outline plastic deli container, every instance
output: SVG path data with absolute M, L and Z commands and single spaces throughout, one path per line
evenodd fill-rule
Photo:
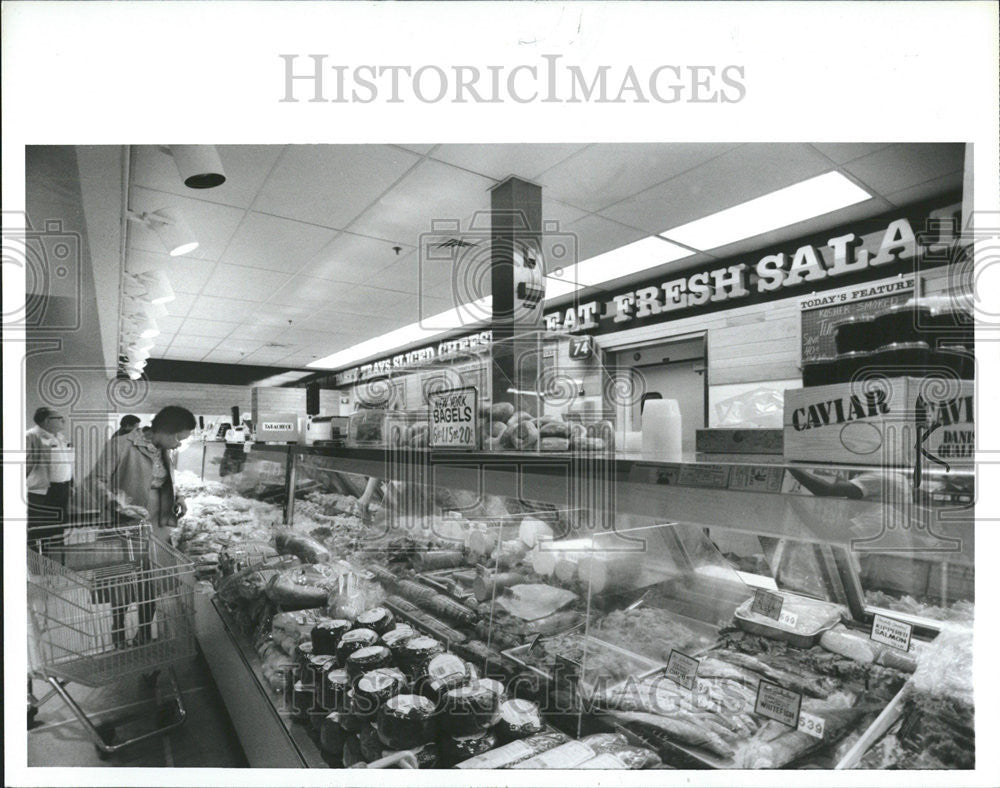
M 837 357 L 825 357 L 804 363 L 802 368 L 803 386 L 807 387 L 820 386 L 838 382 L 837 373 Z
M 835 336 L 835 343 L 838 354 L 854 352 L 865 352 L 874 350 L 879 342 L 879 338 L 875 333 L 873 327 L 873 318 L 869 316 L 854 316 L 839 322 L 834 326 Z
M 871 355 L 871 365 L 877 373 L 890 377 L 906 376 L 911 377 L 921 377 L 927 372 L 930 361 L 930 348 L 926 342 L 908 342 L 904 343 L 894 343 L 881 347 Z
M 750 598 L 741 604 L 734 613 L 734 619 L 738 627 L 751 633 L 783 641 L 800 648 L 808 648 L 817 644 L 823 633 L 840 623 L 845 612 L 840 605 L 784 592 L 770 592 L 775 593 L 784 599 L 778 619 L 770 618 L 752 610 L 754 599 Z
M 845 383 L 849 382 L 859 375 L 861 371 L 871 367 L 872 353 L 858 351 L 839 354 L 836 358 L 834 366 L 834 379 L 829 382 Z

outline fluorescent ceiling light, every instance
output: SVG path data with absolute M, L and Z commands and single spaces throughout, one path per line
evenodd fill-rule
M 356 361 L 381 354 L 423 340 L 428 341 L 444 333 L 465 327 L 471 329 L 488 322 L 492 313 L 492 296 L 487 296 L 479 300 L 462 305 L 355 345 L 308 364 L 309 368 L 333 369 L 346 366 Z
M 582 287 L 589 287 L 663 265 L 689 256 L 695 253 L 657 236 L 650 236 L 610 251 L 551 272 L 546 275 L 547 284 L 546 298 L 554 298 Z
M 838 172 L 828 172 L 677 227 L 660 232 L 661 236 L 693 248 L 706 251 L 787 226 L 868 200 L 871 195 Z

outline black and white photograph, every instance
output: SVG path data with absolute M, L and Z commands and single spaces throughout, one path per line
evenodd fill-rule
M 756 4 L 760 18 L 725 3 L 289 3 L 285 18 L 272 3 L 4 3 L 4 373 L 5 755 L 8 785 L 728 785 L 993 785 L 997 777 L 994 603 L 997 435 L 990 410 L 997 357 L 998 156 L 995 5 L 957 2 L 954 25 L 994 50 L 956 45 L 922 59 L 947 3 Z M 852 8 L 862 40 L 910 24 L 912 36 L 846 71 L 872 80 L 847 86 L 818 61 L 778 74 L 808 48 L 805 22 L 822 23 L 833 37 L 851 26 L 832 7 Z M 728 8 L 728 43 L 709 36 L 658 54 L 654 26 L 671 18 L 692 28 Z M 413 37 L 415 19 L 482 37 L 440 50 L 444 29 Z M 948 98 L 939 87 L 969 63 L 981 65 Z M 794 38 L 794 52 L 776 55 L 764 44 Z M 774 26 L 780 5 L 801 25 Z

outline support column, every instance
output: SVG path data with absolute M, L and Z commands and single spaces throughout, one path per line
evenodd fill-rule
M 540 254 L 542 225 L 542 187 L 511 176 L 491 191 L 492 252 L 491 265 L 493 352 L 492 396 L 494 402 L 501 400 L 513 402 L 516 409 L 538 414 L 541 406 L 538 398 L 527 393 L 535 391 L 540 362 L 541 346 L 536 333 L 543 328 L 544 275 Z

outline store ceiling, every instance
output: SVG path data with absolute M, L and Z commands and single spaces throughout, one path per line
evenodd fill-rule
M 169 258 L 155 233 L 139 223 L 128 224 L 126 268 L 133 273 L 162 267 L 177 294 L 160 324 L 152 358 L 296 368 L 364 340 L 454 307 L 450 267 L 420 266 L 419 239 L 438 220 L 458 220 L 466 232 L 475 213 L 490 209 L 490 187 L 512 174 L 543 186 L 543 218 L 576 235 L 582 260 L 825 172 L 837 169 L 875 196 L 858 205 L 664 266 L 673 271 L 711 257 L 725 257 L 840 225 L 961 188 L 964 150 L 962 144 L 515 144 L 218 146 L 228 181 L 214 189 L 194 191 L 183 186 L 171 156 L 156 146 L 132 147 L 128 208 L 140 212 L 180 207 L 201 245 L 187 257 Z

